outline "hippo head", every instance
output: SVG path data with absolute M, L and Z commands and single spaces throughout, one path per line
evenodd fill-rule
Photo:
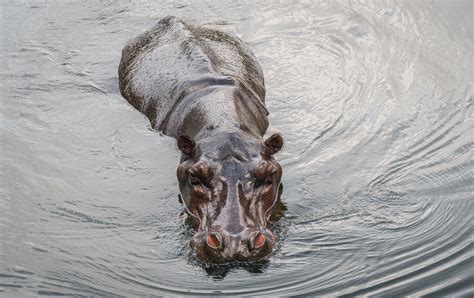
M 198 259 L 205 262 L 216 263 L 223 263 L 239 261 L 252 261 L 264 258 L 274 249 L 275 237 L 268 227 L 273 208 L 278 199 L 282 172 L 281 166 L 272 156 L 283 147 L 283 138 L 278 134 L 274 134 L 264 141 L 258 139 L 242 133 L 227 133 L 202 139 L 197 143 L 189 137 L 183 136 L 178 137 L 177 144 L 182 153 L 182 158 L 177 170 L 180 191 L 182 200 L 188 212 L 195 221 L 197 229 L 191 243 Z

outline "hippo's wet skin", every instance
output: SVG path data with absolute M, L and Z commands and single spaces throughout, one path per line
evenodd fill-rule
M 123 49 L 119 72 L 120 93 L 137 109 L 146 115 L 155 129 L 177 139 L 177 145 L 182 153 L 177 172 L 181 196 L 188 213 L 195 219 L 197 230 L 191 242 L 198 258 L 203 261 L 214 263 L 255 260 L 263 258 L 272 251 L 276 238 L 267 227 L 273 215 L 278 213 L 280 185 L 282 169 L 273 156 L 283 147 L 282 137 L 276 133 L 265 140 L 261 139 L 268 127 L 267 110 L 264 104 L 265 89 L 262 71 L 250 49 L 238 38 L 219 31 L 189 25 L 174 17 L 168 17 L 158 22 L 152 29 L 138 36 Z

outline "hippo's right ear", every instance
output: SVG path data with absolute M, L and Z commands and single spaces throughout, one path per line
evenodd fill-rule
M 196 148 L 196 144 L 194 140 L 189 137 L 185 135 L 182 135 L 177 138 L 177 145 L 180 151 L 185 154 L 189 156 L 193 155 L 193 152 L 194 154 Z

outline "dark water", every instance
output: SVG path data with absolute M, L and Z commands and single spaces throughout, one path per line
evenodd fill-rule
M 21 296 L 42 294 L 103 295 L 242 294 L 286 295 L 295 294 L 320 295 L 474 295 L 473 244 L 472 227 L 474 180 L 473 149 L 473 1 L 370 1 L 366 3 L 339 1 L 288 1 L 283 3 L 219 1 L 181 3 L 88 1 L 2 1 L 0 9 L 1 164 L 0 197 L 0 296 Z M 175 168 L 179 159 L 173 140 L 151 130 L 146 118 L 129 106 L 118 93 L 117 72 L 121 49 L 129 39 L 152 26 L 162 16 L 175 15 L 195 24 L 204 24 L 234 33 L 250 44 L 264 69 L 272 130 L 283 132 L 287 145 L 279 157 L 284 169 L 286 216 L 277 225 L 280 247 L 265 265 L 206 270 L 187 258 L 189 234 L 180 215 Z

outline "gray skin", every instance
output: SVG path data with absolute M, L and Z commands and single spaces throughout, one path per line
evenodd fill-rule
M 204 262 L 219 263 L 257 260 L 265 257 L 273 250 L 276 238 L 268 228 L 269 223 L 281 213 L 280 201 L 282 169 L 273 156 L 283 145 L 283 138 L 275 133 L 264 141 L 263 136 L 268 127 L 267 110 L 264 104 L 265 90 L 262 70 L 248 46 L 235 36 L 216 30 L 188 25 L 174 17 L 166 17 L 158 22 L 154 27 L 134 39 L 124 47 L 119 68 L 119 82 L 121 94 L 132 105 L 148 117 L 153 128 L 169 136 L 176 138 L 178 147 L 182 153 L 177 175 L 182 200 L 197 229 L 191 243 L 198 258 Z

